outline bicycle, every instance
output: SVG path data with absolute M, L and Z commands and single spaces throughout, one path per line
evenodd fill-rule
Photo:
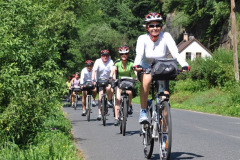
M 121 96 L 120 104 L 120 108 L 118 117 L 120 126 L 120 133 L 124 136 L 125 136 L 126 130 L 126 124 L 128 116 L 129 100 L 129 96 L 127 92 L 125 91 L 129 90 L 133 90 L 134 86 L 134 84 L 135 80 L 131 77 L 121 77 L 121 78 L 118 83 L 119 90 L 120 89 L 122 89 Z
M 106 124 L 106 117 L 108 112 L 107 101 L 106 87 L 108 86 L 109 82 L 109 80 L 107 79 L 99 79 L 97 83 L 98 87 L 102 87 L 103 89 L 103 93 L 101 99 L 101 112 L 103 124 L 104 127 Z
M 117 79 L 113 81 L 111 85 L 113 89 L 113 96 L 112 101 L 113 99 L 112 103 L 113 101 L 113 117 L 115 117 L 115 112 L 116 98 L 116 88 L 118 81 Z
M 149 123 L 142 124 L 141 133 L 143 136 L 144 153 L 146 158 L 151 158 L 154 146 L 154 141 L 158 141 L 159 145 L 159 151 L 160 159 L 163 160 L 169 160 L 170 158 L 172 139 L 172 127 L 171 116 L 169 100 L 169 95 L 159 90 L 163 90 L 159 86 L 158 81 L 153 80 L 151 86 L 152 95 L 152 99 L 148 101 L 148 106 L 147 110 L 150 121 Z M 158 88 L 156 96 L 154 92 L 154 88 Z M 156 98 L 156 104 L 155 101 L 155 96 Z
M 86 81 L 84 85 L 83 86 L 82 90 L 85 91 L 87 91 L 86 104 L 87 122 L 88 121 L 89 123 L 90 119 L 90 115 L 92 108 L 92 91 L 95 87 L 92 82 L 93 81 Z
M 80 91 L 80 86 L 73 86 L 72 89 L 72 93 L 75 92 L 75 93 L 74 101 L 72 106 L 76 111 L 78 100 L 78 94 Z
M 159 149 L 160 160 L 169 160 L 171 155 L 172 135 L 172 127 L 171 114 L 170 109 L 169 94 L 164 94 L 164 90 L 169 92 L 169 80 L 174 80 L 181 70 L 177 69 L 176 59 L 162 59 L 155 61 L 152 65 L 150 69 L 141 69 L 147 74 L 151 73 L 152 78 L 151 89 L 151 100 L 148 100 L 147 115 L 149 121 L 145 121 L 142 123 L 140 133 L 143 137 L 144 153 L 146 158 L 151 158 L 154 146 L 154 141 L 158 141 Z M 156 95 L 155 93 L 156 90 Z

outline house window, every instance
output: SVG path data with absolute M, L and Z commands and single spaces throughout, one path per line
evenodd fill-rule
M 201 58 L 201 52 L 196 52 L 196 58 Z
M 186 52 L 186 60 L 191 60 L 191 52 Z

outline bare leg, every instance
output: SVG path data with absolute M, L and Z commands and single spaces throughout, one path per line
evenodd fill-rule
M 98 109 L 100 115 L 101 113 L 101 98 L 103 93 L 103 89 L 102 91 L 99 91 L 98 102 Z
M 129 106 L 131 106 L 132 102 L 131 104 L 132 100 L 132 91 L 127 91 L 127 93 L 129 96 Z
M 141 76 L 141 83 L 142 81 L 140 89 L 140 95 L 141 109 L 146 109 L 147 107 L 147 102 L 150 88 L 151 82 L 152 79 L 151 74 L 144 74 L 142 75 Z
M 85 111 L 86 109 L 86 103 L 87 91 L 82 91 L 82 110 Z
M 118 119 L 118 116 L 120 108 L 120 103 L 121 93 L 119 88 L 117 88 L 116 93 L 116 100 L 115 113 L 115 119 Z
M 109 87 L 106 87 L 107 94 L 108 100 L 112 100 L 113 89 L 112 89 L 110 85 L 107 86 Z

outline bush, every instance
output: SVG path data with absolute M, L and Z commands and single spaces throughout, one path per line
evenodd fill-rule
M 234 81 L 233 62 L 232 55 L 230 51 L 221 50 L 217 50 L 213 55 L 213 58 L 205 58 L 207 59 L 198 58 L 195 60 L 191 62 L 191 70 L 188 77 L 192 79 L 194 81 L 200 81 L 198 80 L 204 81 L 205 85 L 207 85 L 203 88 L 209 88 L 216 87 L 223 88 L 227 88 L 233 84 L 235 80 Z

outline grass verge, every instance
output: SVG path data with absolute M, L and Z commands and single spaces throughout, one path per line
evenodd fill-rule
M 56 159 L 79 160 L 83 160 L 83 154 L 78 150 L 74 144 L 73 139 L 71 132 L 71 124 L 64 116 L 64 112 L 60 109 L 55 112 L 55 114 L 50 117 L 46 120 L 44 124 L 44 128 L 40 131 L 38 133 L 32 141 L 28 145 L 20 147 L 10 140 L 5 142 L 1 147 L 0 152 L 0 159 L 24 160 L 28 159 L 31 160 L 52 159 L 52 160 Z
M 170 99 L 172 108 L 184 109 L 189 110 L 202 112 L 216 114 L 227 116 L 240 117 L 240 105 L 238 104 L 234 104 L 232 101 L 231 94 L 228 93 L 215 88 L 206 91 L 196 92 L 181 91 L 172 95 L 171 95 Z M 138 104 L 140 104 L 140 97 L 138 96 L 134 98 L 132 102 Z

